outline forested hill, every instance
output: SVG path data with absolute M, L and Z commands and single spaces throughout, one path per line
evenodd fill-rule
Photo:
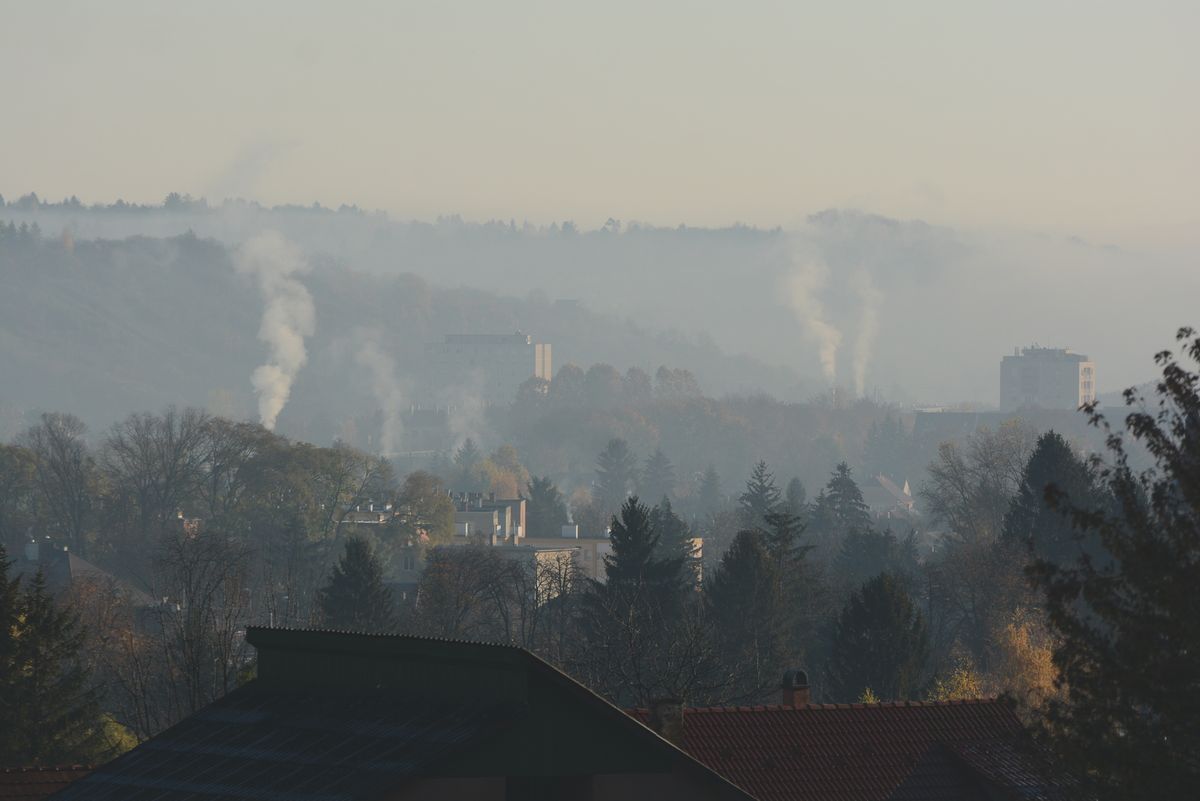
M 255 284 L 235 271 L 230 250 L 221 243 L 187 234 L 168 238 L 133 237 L 116 241 L 43 236 L 39 230 L 0 226 L 0 437 L 10 436 L 26 426 L 38 410 L 72 411 L 94 428 L 104 427 L 134 410 L 157 410 L 168 404 L 203 405 L 223 414 L 250 418 L 255 408 L 249 376 L 266 357 L 266 347 L 257 338 L 264 305 Z M 316 329 L 308 344 L 308 364 L 301 370 L 280 420 L 280 430 L 315 441 L 329 441 L 343 421 L 374 410 L 378 404 L 359 358 L 367 345 L 393 358 L 400 383 L 412 386 L 424 344 L 451 332 L 508 333 L 520 329 L 554 345 L 554 364 L 608 362 L 621 370 L 636 365 L 652 371 L 662 364 L 693 370 L 706 391 L 801 391 L 794 376 L 748 358 L 721 353 L 711 342 L 691 340 L 573 303 L 560 304 L 515 285 L 512 298 L 471 289 L 439 287 L 411 274 L 383 276 L 317 257 L 310 272 L 299 277 L 314 298 Z

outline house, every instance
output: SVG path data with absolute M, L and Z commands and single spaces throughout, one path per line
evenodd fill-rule
M 897 521 L 901 523 L 913 523 L 918 515 L 909 482 L 905 479 L 900 486 L 882 473 L 865 481 L 861 489 L 863 499 L 873 516 L 882 521 Z
M 56 794 L 55 800 L 126 801 L 137 799 L 302 799 L 306 801 L 436 799 L 685 799 L 743 801 L 751 797 L 709 768 L 536 656 L 515 647 L 412 637 L 250 627 L 246 636 L 258 655 L 257 678 Z
M 92 768 L 77 765 L 68 767 L 29 767 L 0 769 L 0 798 L 4 801 L 41 801 L 49 796 L 88 774 Z
M 671 716 L 649 709 L 630 710 L 630 714 L 674 739 L 686 752 L 761 801 L 993 801 L 999 799 L 1065 799 L 1073 785 L 1025 742 L 1022 727 L 1009 704 L 996 699 L 937 702 L 905 702 L 866 704 L 810 704 L 804 671 L 790 671 L 785 677 L 781 705 L 696 708 L 669 707 Z
M 57 546 L 48 538 L 28 542 L 20 555 L 13 562 L 11 570 L 13 578 L 20 578 L 27 584 L 40 569 L 45 579 L 47 588 L 56 596 L 94 593 L 115 594 L 125 598 L 136 607 L 148 607 L 154 605 L 154 599 L 131 585 L 118 579 L 110 573 L 63 547 Z

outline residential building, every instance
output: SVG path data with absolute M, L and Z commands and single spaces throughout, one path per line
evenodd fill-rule
M 577 567 L 581 574 L 587 578 L 599 581 L 605 581 L 604 557 L 612 553 L 611 540 L 607 537 L 580 537 L 578 525 L 564 525 L 560 538 L 548 537 L 527 537 L 522 541 L 527 545 L 543 548 L 552 548 L 566 545 L 573 548 Z
M 861 487 L 863 499 L 872 514 L 886 525 L 888 521 L 911 523 L 915 521 L 917 515 L 914 498 L 908 480 L 898 484 L 887 476 L 880 474 L 866 480 Z
M 497 499 L 494 493 L 450 493 L 455 509 L 455 535 L 463 537 L 481 537 L 496 544 L 500 543 L 519 544 L 526 534 L 526 499 Z
M 1006 412 L 1029 408 L 1051 410 L 1058 409 L 1075 409 L 1096 399 L 1095 366 L 1085 355 L 1074 353 L 1067 349 L 1035 347 L 1015 349 L 1013 355 L 1002 357 L 1000 376 L 1000 410 Z
M 410 637 L 249 627 L 246 640 L 257 650 L 257 677 L 207 707 L 60 791 L 57 801 L 125 801 L 136 798 L 392 801 L 448 799 L 574 799 L 600 801 L 651 797 L 663 801 L 745 801 L 752 796 L 536 656 L 516 647 Z

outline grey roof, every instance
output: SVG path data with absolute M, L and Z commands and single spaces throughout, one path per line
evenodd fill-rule
M 512 719 L 514 711 L 474 704 L 453 708 L 432 704 L 416 693 L 350 694 L 263 689 L 253 681 L 55 795 L 56 800 L 85 799 L 94 801 L 215 801 L 219 799 L 259 799 L 263 801 L 349 801 L 377 798 L 423 772 L 436 762 L 497 732 Z

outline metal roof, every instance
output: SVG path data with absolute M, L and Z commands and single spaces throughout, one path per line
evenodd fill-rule
M 99 801 L 215 801 L 219 799 L 258 799 L 262 801 L 351 801 L 373 799 L 415 777 L 437 761 L 496 732 L 518 712 L 470 705 L 455 709 L 430 703 L 418 693 L 350 694 L 264 690 L 253 681 L 56 794 L 55 801 L 77 799 Z

